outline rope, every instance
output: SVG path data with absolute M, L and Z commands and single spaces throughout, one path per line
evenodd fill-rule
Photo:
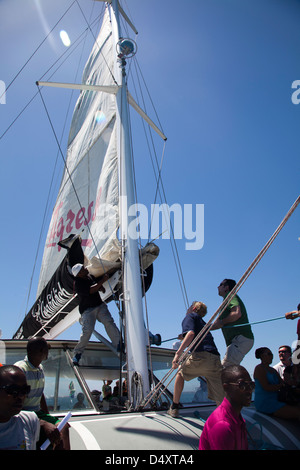
M 229 328 L 242 327 L 250 325 L 254 325 L 264 323 L 278 320 L 283 319 L 285 319 L 285 316 L 280 316 L 282 317 L 276 317 L 271 319 L 258 321 L 256 322 L 240 324 L 232 325 L 227 325 L 222 328 Z
M 149 136 L 147 135 L 145 121 L 141 120 L 143 127 L 149 154 L 156 182 L 156 187 L 154 199 L 154 204 L 155 204 L 159 193 L 160 201 L 165 203 L 168 207 L 162 176 L 162 167 L 165 154 L 166 143 L 165 141 L 160 162 L 159 164 L 155 145 L 150 127 L 148 125 L 149 132 Z M 169 222 L 170 226 L 170 243 L 175 266 L 184 303 L 186 308 L 188 308 L 188 296 L 184 278 L 174 234 L 173 225 L 169 214 L 166 214 L 164 209 L 164 215 L 166 222 Z M 138 91 L 139 90 L 144 109 L 147 113 L 147 108 L 142 87 L 142 82 L 146 90 L 146 92 L 159 124 L 160 128 L 163 129 L 160 121 L 153 101 L 145 80 L 136 57 L 133 58 L 133 63 L 135 67 L 137 80 L 138 90 L 135 82 L 133 80 L 133 84 L 138 104 L 139 104 Z M 152 212 L 151 219 L 149 230 L 148 241 L 149 243 L 153 214 Z
M 135 409 L 139 407 L 142 401 L 143 395 L 143 382 L 142 377 L 139 373 L 135 372 L 133 373 L 131 380 L 131 403 L 136 403 L 135 408 Z M 132 409 L 132 404 L 130 409 Z
M 280 316 L 282 317 L 277 317 L 265 320 L 263 320 L 255 322 L 232 325 L 227 325 L 222 328 L 231 328 L 249 326 L 263 323 L 270 322 L 282 319 L 285 319 L 285 316 Z M 178 339 L 178 337 L 174 337 L 163 341 L 160 342 L 162 343 L 167 342 Z
M 273 234 L 237 283 L 227 296 L 211 318 L 204 327 L 194 339 L 188 347 L 182 354 L 179 360 L 179 367 L 176 373 L 177 375 L 179 368 L 183 366 L 188 357 L 189 353 L 201 343 L 212 327 L 215 320 L 220 317 L 230 302 L 248 278 L 260 261 L 272 244 L 292 214 L 300 203 L 300 195 L 296 200 L 289 210 L 286 215 Z M 145 400 L 145 407 L 149 403 L 152 397 L 162 385 L 164 381 L 169 377 L 174 369 L 171 369 L 152 391 L 148 395 Z

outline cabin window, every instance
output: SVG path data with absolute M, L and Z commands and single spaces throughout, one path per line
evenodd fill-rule
M 84 389 L 84 388 L 76 376 L 72 367 L 69 363 L 64 350 L 62 349 L 51 348 L 49 351 L 48 359 L 42 363 L 45 375 L 45 386 L 44 393 L 50 414 L 70 412 L 74 413 L 83 410 L 94 410 L 93 404 Z M 23 360 L 27 354 L 25 346 L 24 348 L 6 349 L 5 354 L 5 364 L 13 364 L 18 361 Z

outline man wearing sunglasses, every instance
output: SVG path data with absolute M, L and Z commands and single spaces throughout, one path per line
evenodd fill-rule
M 292 360 L 292 351 L 291 347 L 287 345 L 284 345 L 279 347 L 278 353 L 280 361 L 280 362 L 273 366 L 274 369 L 279 373 L 280 377 L 284 380 L 284 371 L 286 367 L 291 366 L 293 365 Z
M 6 366 L 0 367 L 0 450 L 36 450 L 36 444 L 39 438 L 40 426 L 39 420 L 34 412 L 22 411 L 23 403 L 30 390 L 30 386 L 27 385 L 25 374 L 22 370 L 15 366 Z
M 246 427 L 246 423 L 241 415 L 241 411 L 244 406 L 249 406 L 251 402 L 252 394 L 255 385 L 246 369 L 239 365 L 233 365 L 223 369 L 221 376 L 223 386 L 225 393 L 225 398 L 219 407 L 210 415 L 205 424 L 199 442 L 199 450 L 248 450 L 248 444 Z

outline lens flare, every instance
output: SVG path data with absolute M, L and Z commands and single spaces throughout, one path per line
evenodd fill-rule
M 63 30 L 61 31 L 60 32 L 60 36 L 61 40 L 64 45 L 64 46 L 69 47 L 71 45 L 71 41 L 67 32 Z
M 98 110 L 95 115 L 95 119 L 98 124 L 101 124 L 105 122 L 106 121 L 106 117 L 104 113 L 102 112 L 104 111 Z

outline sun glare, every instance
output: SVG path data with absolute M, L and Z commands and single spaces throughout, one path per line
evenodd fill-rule
M 69 47 L 71 45 L 71 41 L 67 32 L 63 30 L 61 31 L 60 32 L 60 36 L 61 40 L 64 45 L 64 46 Z

